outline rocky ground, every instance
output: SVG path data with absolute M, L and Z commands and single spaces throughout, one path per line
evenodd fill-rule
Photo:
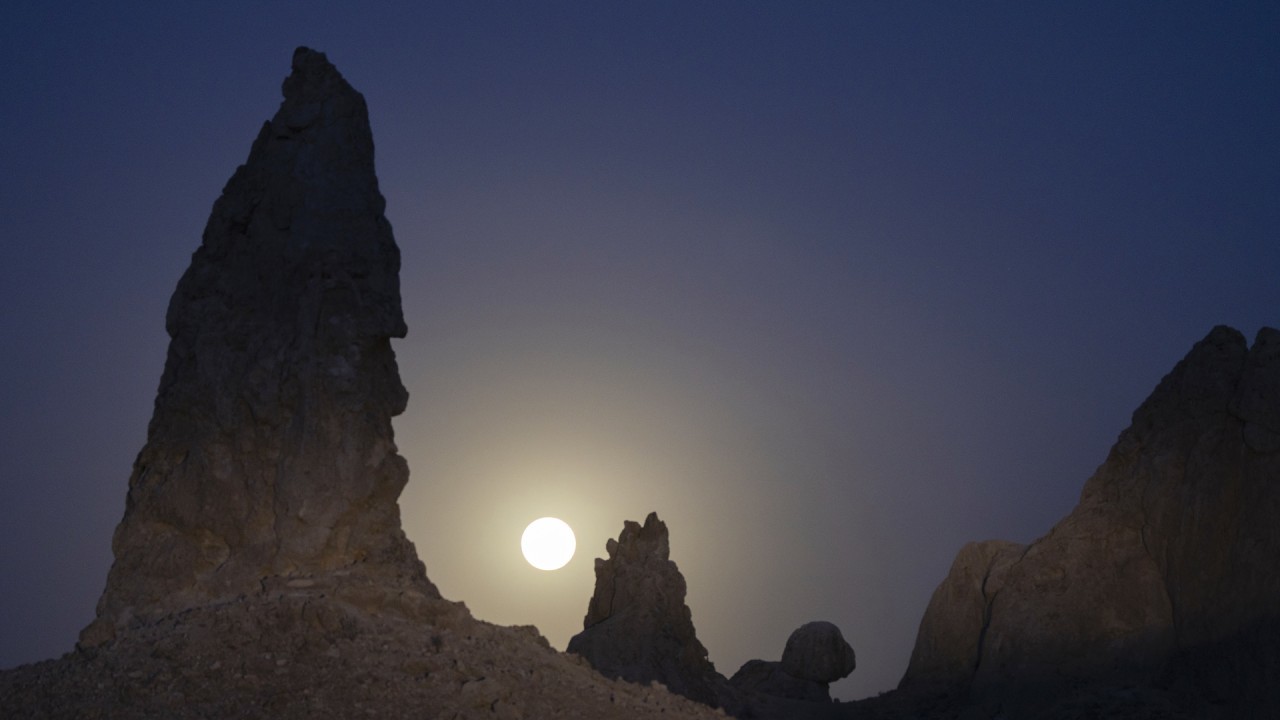
M 554 651 L 533 627 L 505 628 L 474 620 L 461 604 L 431 599 L 413 602 L 413 613 L 392 607 L 380 612 L 366 609 L 309 587 L 269 593 L 185 611 L 130 632 L 106 644 L 0 673 L 0 718 L 193 718 L 650 718 L 721 718 L 723 714 L 659 688 L 605 679 L 577 657 Z
M 726 714 L 670 692 L 664 686 L 608 679 L 576 655 L 554 651 L 534 627 L 501 627 L 473 619 L 463 604 L 340 578 L 299 579 L 226 602 L 183 611 L 154 622 L 132 626 L 112 641 L 51 660 L 0 672 L 0 717 L 5 718 L 464 718 L 715 718 Z M 1011 711 L 1006 694 L 969 695 L 895 691 L 874 698 L 847 703 L 815 702 L 741 690 L 733 714 L 744 720 L 996 720 L 1082 720 L 1099 717 L 1117 720 L 1274 718 L 1266 698 L 1214 697 L 1214 685 L 1230 688 L 1234 679 L 1252 673 L 1251 685 L 1266 688 L 1265 668 L 1275 666 L 1277 648 L 1274 634 L 1257 640 L 1252 667 L 1234 667 L 1216 655 L 1189 659 L 1154 686 L 1083 684 L 1050 705 L 1030 712 Z
M 429 622 L 392 613 L 375 614 L 313 593 L 262 595 L 180 613 L 93 649 L 72 652 L 63 657 L 0 672 L 0 718 L 171 718 L 175 720 L 222 718 L 600 718 L 717 718 L 726 714 L 666 691 L 664 687 L 606 679 L 575 655 L 555 652 L 533 627 L 501 627 L 474 620 L 460 604 L 434 600 L 420 611 L 435 615 Z M 1209 701 L 1201 694 L 1172 687 L 1094 687 L 1080 687 L 1075 694 L 1032 714 L 1010 714 L 995 697 L 984 702 L 968 697 L 893 692 L 862 701 L 823 704 L 756 695 L 737 714 L 744 720 L 1016 720 L 1180 720 L 1274 718 L 1265 707 Z

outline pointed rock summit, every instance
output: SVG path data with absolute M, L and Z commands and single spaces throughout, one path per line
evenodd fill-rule
M 1077 507 L 1045 536 L 1026 546 L 993 541 L 965 546 L 929 604 L 901 688 L 912 691 L 935 689 L 999 698 L 1006 709 L 1035 704 L 1090 684 L 1158 686 L 1181 696 L 1195 692 L 1232 717 L 1280 717 L 1280 694 L 1274 681 L 1280 666 L 1280 482 L 1280 331 L 1263 327 L 1251 348 L 1239 331 L 1218 326 L 1188 353 L 1136 412 L 1105 461 L 1086 484 Z
M 581 656 L 604 675 L 638 683 L 660 682 L 674 693 L 714 706 L 722 705 L 727 683 L 708 658 L 708 652 L 696 636 L 690 609 L 685 603 L 687 588 L 684 577 L 670 557 L 668 529 L 655 513 L 649 513 L 643 525 L 627 520 L 618 539 L 606 542 L 608 559 L 595 559 L 596 586 L 584 620 L 584 630 L 570 639 L 567 651 Z
M 686 581 L 671 558 L 667 525 L 650 512 L 643 525 L 627 520 L 619 537 L 606 543 L 608 559 L 595 559 L 596 584 L 584 622 L 584 630 L 570 640 L 567 651 L 581 656 L 603 675 L 639 684 L 660 683 L 675 693 L 716 708 L 731 716 L 767 720 L 794 720 L 836 717 L 840 712 L 831 700 L 828 684 L 854 671 L 855 655 L 836 625 L 823 621 L 809 622 L 792 632 L 780 662 L 750 660 L 729 680 L 718 672 L 708 658 L 708 652 L 696 636 L 689 607 L 685 604 Z
M 82 633 L 82 644 L 97 645 L 136 618 L 158 615 L 257 590 L 273 582 L 314 583 L 314 576 L 358 578 L 432 597 L 438 596 L 401 527 L 397 502 L 409 472 L 394 443 L 391 418 L 405 410 L 408 395 L 400 380 L 390 339 L 405 336 L 398 282 L 400 260 L 374 172 L 374 149 L 365 102 L 321 53 L 299 47 L 283 86 L 284 102 L 254 140 L 247 162 L 238 168 L 215 203 L 200 245 L 170 301 L 165 324 L 171 340 L 146 443 L 133 465 L 125 514 L 113 537 L 114 560 L 94 623 Z

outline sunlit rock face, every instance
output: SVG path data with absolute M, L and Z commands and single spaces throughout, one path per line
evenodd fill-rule
M 364 100 L 320 53 L 299 48 L 283 86 L 284 100 L 216 201 L 199 247 L 172 297 L 165 322 L 171 340 L 146 443 L 134 463 L 124 516 L 113 538 L 114 561 L 95 621 L 81 636 L 90 646 L 109 638 L 129 621 L 255 591 L 274 581 L 316 575 L 347 576 L 437 597 L 401 528 L 397 500 L 409 473 L 394 444 L 391 418 L 404 410 L 407 397 L 389 340 L 406 334 L 399 296 L 399 256 L 375 177 L 373 143 Z
M 618 539 L 607 541 L 608 559 L 595 559 L 596 586 L 584 621 L 584 630 L 570 639 L 567 651 L 581 656 L 606 676 L 639 683 L 660 682 L 674 692 L 710 705 L 725 705 L 727 682 L 715 669 L 696 634 L 689 609 L 685 603 L 686 583 L 676 564 L 669 559 L 669 541 L 667 525 L 650 512 L 643 525 L 627 520 Z
M 1026 695 L 1049 695 L 1072 684 L 1093 681 L 1177 685 L 1208 682 L 1205 667 L 1219 667 L 1216 693 L 1254 709 L 1276 701 L 1272 674 L 1280 667 L 1273 639 L 1280 637 L 1280 471 L 1280 332 L 1264 327 L 1251 348 L 1239 332 L 1220 326 L 1194 347 L 1139 408 L 1102 465 L 1086 485 L 1076 508 L 1046 535 L 1025 548 L 1008 543 L 979 543 L 964 548 L 928 607 L 902 687 L 913 691 L 928 687 L 996 694 L 1017 686 Z

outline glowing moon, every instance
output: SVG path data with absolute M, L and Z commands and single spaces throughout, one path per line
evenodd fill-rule
M 544 517 L 531 522 L 521 537 L 521 549 L 525 558 L 533 567 L 543 570 L 556 570 L 568 563 L 576 550 L 576 539 L 570 526 L 560 519 L 552 517 Z

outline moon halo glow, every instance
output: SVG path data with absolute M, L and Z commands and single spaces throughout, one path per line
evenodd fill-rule
M 576 540 L 573 532 L 567 523 L 555 517 L 544 517 L 533 521 L 525 530 L 521 539 L 521 549 L 525 558 L 533 567 L 543 570 L 556 570 L 567 564 L 574 554 L 576 547 Z

